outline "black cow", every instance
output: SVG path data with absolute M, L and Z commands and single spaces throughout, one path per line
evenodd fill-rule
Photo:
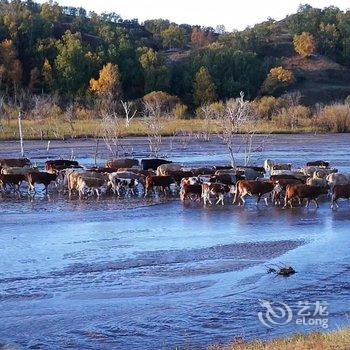
M 169 164 L 173 162 L 168 160 L 155 158 L 153 159 L 143 159 L 141 160 L 141 164 L 142 170 L 150 170 L 148 169 L 156 170 L 160 165 L 165 164 Z

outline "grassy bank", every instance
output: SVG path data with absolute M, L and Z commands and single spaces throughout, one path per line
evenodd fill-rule
M 23 135 L 25 140 L 38 140 L 42 139 L 46 140 L 80 138 L 91 138 L 102 137 L 101 124 L 101 120 L 96 119 L 92 120 L 76 120 L 73 124 L 60 120 L 22 120 Z M 191 119 L 189 120 L 164 120 L 162 123 L 161 134 L 164 136 L 172 136 L 177 134 L 190 133 L 199 133 L 203 132 L 216 133 L 219 131 L 217 126 L 214 122 L 207 128 L 204 121 L 200 119 Z M 292 130 L 286 127 L 278 127 L 274 122 L 261 122 L 253 127 L 257 133 L 305 133 L 322 132 L 322 130 L 307 126 L 300 126 Z M 119 131 L 121 137 L 134 136 L 147 136 L 148 132 L 147 126 L 140 120 L 134 120 L 128 128 L 123 124 L 121 124 Z M 17 120 L 3 121 L 0 130 L 0 140 L 18 140 L 19 137 L 18 124 Z
M 208 349 L 213 350 L 350 350 L 350 328 L 334 332 L 326 333 L 314 333 L 307 335 L 297 335 L 284 339 L 280 339 L 267 342 L 256 341 L 248 343 L 237 341 L 227 346 L 213 346 Z

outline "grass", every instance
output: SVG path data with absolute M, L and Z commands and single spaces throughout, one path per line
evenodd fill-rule
M 350 350 L 350 328 L 327 333 L 312 333 L 308 335 L 295 335 L 289 338 L 273 340 L 268 342 L 254 341 L 250 343 L 246 343 L 239 340 L 229 345 L 225 346 L 216 345 L 209 348 L 211 350 Z
M 79 138 L 97 138 L 102 136 L 100 124 L 100 120 L 96 119 L 92 120 L 77 120 L 72 125 L 65 121 L 59 120 L 52 119 L 48 120 L 22 120 L 23 135 L 25 140 L 60 140 Z M 172 136 L 178 134 L 199 133 L 205 131 L 205 124 L 203 120 L 199 119 L 179 120 L 174 119 L 172 120 L 163 120 L 161 132 L 162 136 Z M 292 130 L 287 127 L 281 127 L 272 122 L 264 121 L 255 126 L 257 133 L 311 133 L 316 131 L 321 132 L 323 130 L 315 130 L 315 128 L 307 126 L 300 126 Z M 147 136 L 148 132 L 147 127 L 141 120 L 134 120 L 127 129 L 123 123 L 120 128 L 120 137 L 135 136 Z M 17 120 L 3 121 L 0 125 L 0 140 L 19 140 L 18 124 Z M 209 133 L 216 133 L 220 130 L 213 122 L 209 129 Z

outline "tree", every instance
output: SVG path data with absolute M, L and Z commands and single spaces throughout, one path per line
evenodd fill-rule
M 3 85 L 7 91 L 11 91 L 15 94 L 20 86 L 22 78 L 22 67 L 21 62 L 17 59 L 17 55 L 12 40 L 7 40 L 7 39 L 0 43 L 0 89 Z
M 41 86 L 41 79 L 42 77 L 40 71 L 40 70 L 36 67 L 32 69 L 30 75 L 30 79 L 28 87 L 30 91 L 34 93 L 36 92 L 40 92 Z
M 195 77 L 194 86 L 194 103 L 198 106 L 209 103 L 214 102 L 217 98 L 215 85 L 207 68 L 201 67 L 197 73 Z
M 196 48 L 204 47 L 208 45 L 213 42 L 213 37 L 210 31 L 208 32 L 205 31 L 200 29 L 199 27 L 195 27 L 192 32 L 191 37 L 191 45 Z
M 63 35 L 62 39 L 57 42 L 57 55 L 55 62 L 58 78 L 58 89 L 63 93 L 67 94 L 76 93 L 79 89 L 83 89 L 86 86 L 94 72 L 94 58 L 92 54 L 88 52 L 83 46 L 80 33 L 72 34 L 69 30 Z
M 280 66 L 281 67 L 276 67 L 271 69 L 269 73 L 262 86 L 262 93 L 267 94 L 272 94 L 276 92 L 282 88 L 289 86 L 294 83 L 295 80 L 293 72 Z
M 49 91 L 52 89 L 53 85 L 53 81 L 52 68 L 48 60 L 46 58 L 43 64 L 42 71 L 41 75 L 42 74 L 44 85 L 47 91 Z
M 182 48 L 184 44 L 184 35 L 182 31 L 179 27 L 175 25 L 171 25 L 170 27 L 161 32 L 161 34 L 163 41 L 163 45 L 171 49 L 172 48 Z
M 309 57 L 315 53 L 316 47 L 316 43 L 314 38 L 311 34 L 307 32 L 303 32 L 302 34 L 294 36 L 293 42 L 294 44 L 295 51 L 300 55 L 305 58 L 305 57 Z
M 108 63 L 107 65 L 103 66 L 99 73 L 99 79 L 90 79 L 90 90 L 94 93 L 103 98 L 110 99 L 120 99 L 121 92 L 120 79 L 120 75 L 119 70 L 117 65 L 113 65 L 112 63 Z
M 157 52 L 150 48 L 139 48 L 138 52 L 139 54 L 139 61 L 142 67 L 144 73 L 145 83 L 144 90 L 146 94 L 152 91 L 169 91 L 170 79 L 169 72 L 165 64 L 165 60 L 163 56 Z
M 236 137 L 239 137 L 243 144 L 245 152 L 244 155 L 244 165 L 248 165 L 250 161 L 253 141 L 253 137 L 255 133 L 251 104 L 247 101 L 244 100 L 244 94 L 242 91 L 239 98 L 231 99 L 226 102 L 225 111 L 222 117 L 217 119 L 218 125 L 220 129 L 219 137 L 226 146 L 231 160 L 231 166 L 236 167 L 236 153 L 238 153 L 242 144 L 239 142 L 235 142 Z M 238 146 L 237 150 L 234 148 Z

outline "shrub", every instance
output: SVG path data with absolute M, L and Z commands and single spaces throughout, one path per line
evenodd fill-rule
M 143 99 L 144 102 L 152 105 L 155 107 L 159 108 L 160 112 L 167 113 L 168 113 L 174 108 L 176 104 L 180 103 L 180 99 L 176 96 L 174 96 L 162 91 L 153 91 L 144 96 Z
M 253 108 L 254 111 L 257 116 L 262 119 L 269 120 L 273 117 L 273 115 L 277 114 L 280 109 L 284 107 L 286 107 L 286 101 L 281 98 L 276 98 L 272 96 L 265 96 L 260 99 L 255 100 L 252 104 Z
M 316 47 L 316 43 L 314 38 L 311 34 L 307 32 L 303 32 L 303 33 L 299 35 L 295 35 L 293 40 L 295 52 L 296 51 L 300 56 L 305 57 L 309 57 L 315 53 Z
M 300 105 L 296 105 L 298 106 L 294 106 L 282 108 L 279 112 L 273 119 L 277 126 L 282 127 L 289 128 L 293 130 L 297 127 L 305 123 L 309 122 L 311 114 L 310 108 Z
M 181 103 L 177 103 L 173 109 L 172 110 L 173 117 L 176 119 L 187 119 L 188 117 L 188 107 L 185 105 Z
M 216 119 L 223 115 L 225 110 L 225 108 L 224 103 L 220 101 L 221 102 L 215 102 L 211 104 L 200 107 L 196 109 L 196 117 L 201 119 L 205 119 L 209 117 L 211 119 Z
M 318 124 L 322 127 L 328 131 L 338 133 L 344 133 L 350 131 L 350 105 L 346 104 L 342 104 L 338 103 L 338 104 L 331 105 L 321 108 L 316 118 Z
M 267 94 L 272 94 L 279 90 L 288 86 L 289 86 L 294 83 L 295 80 L 293 72 L 284 68 L 280 66 L 281 67 L 276 67 L 271 69 L 267 77 L 263 83 L 261 90 L 262 90 L 262 93 Z

